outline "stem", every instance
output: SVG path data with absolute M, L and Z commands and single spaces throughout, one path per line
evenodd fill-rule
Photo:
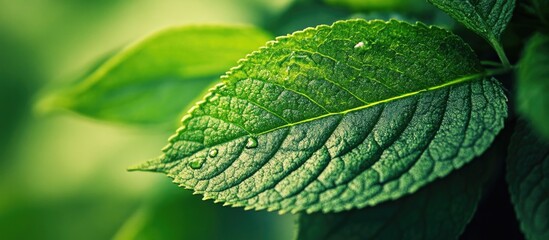
M 492 35 L 490 36 L 489 37 L 489 41 L 492 46 L 496 52 L 498 56 L 504 67 L 509 68 L 511 68 L 511 65 L 504 51 L 502 46 L 498 40 Z
M 501 62 L 487 61 L 481 61 L 481 64 L 487 66 L 497 67 L 501 67 L 503 66 Z
M 485 73 L 486 76 L 492 76 L 502 74 L 504 74 L 512 70 L 514 68 L 511 66 L 506 67 L 504 66 L 503 68 L 489 69 L 486 70 Z

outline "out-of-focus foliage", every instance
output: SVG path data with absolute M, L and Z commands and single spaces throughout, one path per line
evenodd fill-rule
M 181 191 L 173 186 L 168 180 L 162 184 L 158 184 L 156 189 L 150 192 L 148 197 L 123 225 L 114 237 L 115 240 L 130 239 L 232 239 L 260 239 L 269 240 L 290 239 L 293 233 L 287 230 L 293 227 L 293 223 L 278 215 L 265 212 L 245 211 L 235 208 L 228 208 L 210 201 L 204 201 L 187 191 Z
M 127 174 L 126 167 L 158 152 L 169 135 L 163 129 L 157 130 L 116 126 L 70 115 L 32 115 L 32 105 L 38 97 L 35 93 L 41 86 L 46 86 L 45 92 L 56 90 L 83 75 L 84 71 L 105 55 L 109 56 L 117 49 L 151 32 L 170 26 L 191 23 L 215 23 L 256 25 L 276 16 L 287 7 L 290 1 L 240 1 L 206 0 L 202 1 L 150 0 L 127 1 L 39 0 L 18 1 L 0 0 L 0 239 L 107 239 L 115 237 L 119 239 L 132 239 L 132 235 L 125 235 L 132 220 L 151 201 L 148 197 L 154 189 L 173 189 L 173 184 L 165 177 L 146 174 Z M 261 238 L 263 233 L 271 234 L 272 239 L 288 239 L 293 233 L 292 218 L 269 214 L 259 214 L 221 207 L 176 189 L 176 193 L 156 192 L 158 202 L 170 202 L 180 210 L 150 213 L 156 216 L 174 212 L 186 223 L 186 227 L 178 227 L 174 221 L 163 238 L 203 236 L 217 239 L 225 233 L 234 239 Z M 142 239 L 158 239 L 147 237 L 166 228 L 149 219 L 142 226 Z M 244 234 L 240 229 L 255 224 L 257 230 Z M 227 229 L 236 218 L 242 219 L 237 228 Z M 187 89 L 199 93 L 205 89 Z M 189 233 L 189 229 L 205 231 Z
M 154 34 L 112 56 L 93 71 L 81 82 L 53 96 L 42 103 L 44 108 L 53 108 L 60 107 L 69 109 L 88 116 L 109 121 L 127 123 L 156 124 L 173 123 L 189 103 L 197 98 L 209 84 L 228 69 L 237 63 L 237 60 L 261 46 L 271 38 L 268 34 L 254 27 L 202 25 L 204 26 L 187 26 L 170 28 Z
M 322 24 L 330 24 L 338 20 L 347 18 L 350 16 L 351 12 L 347 10 L 339 8 L 334 8 L 313 0 L 308 1 L 299 1 L 292 5 L 279 17 L 267 23 L 267 28 L 271 30 L 276 35 L 281 35 L 288 34 L 301 29 Z
M 545 26 L 549 27 L 549 0 L 532 0 L 532 8 L 533 12 L 537 15 Z
M 538 33 L 531 38 L 524 50 L 517 73 L 517 110 L 532 123 L 533 126 L 544 138 L 549 139 L 549 36 L 547 35 Z
M 509 189 L 517 216 L 521 224 L 521 228 L 528 240 L 543 240 L 549 238 L 549 174 L 549 140 L 542 138 L 534 132 L 528 122 L 520 121 L 515 128 L 508 151 L 507 164 L 507 180 L 509 184 Z
M 169 135 L 164 129 L 116 125 L 68 115 L 31 115 L 31 104 L 46 93 L 65 88 L 85 79 L 84 69 L 96 70 L 103 62 L 123 47 L 148 33 L 170 26 L 189 24 L 239 24 L 254 25 L 278 36 L 305 28 L 349 18 L 384 19 L 395 18 L 411 22 L 420 21 L 454 30 L 470 44 L 482 60 L 496 60 L 493 50 L 466 31 L 449 17 L 425 1 L 379 0 L 212 0 L 190 1 L 166 0 L 34 0 L 20 1 L 0 0 L 0 239 L 252 239 L 289 239 L 293 233 L 292 216 L 225 208 L 181 191 L 161 175 L 128 173 L 124 171 L 126 167 L 156 154 Z M 512 64 L 517 62 L 525 41 L 535 31 L 548 32 L 548 0 L 518 1 L 511 24 L 501 39 Z M 506 74 L 500 78 L 514 101 L 513 78 Z M 203 90 L 201 83 L 183 90 L 197 94 Z M 510 220 L 491 217 L 491 222 L 498 226 Z M 497 233 L 505 234 L 509 226 L 497 228 Z M 39 95 L 35 94 L 42 86 L 46 86 Z M 467 227 L 466 232 L 480 229 Z M 483 222 L 475 217 L 474 222 Z M 487 235 L 494 238 L 494 232 Z
M 421 10 L 422 6 L 421 7 L 422 0 L 323 0 L 328 4 L 334 6 L 344 7 L 349 9 L 353 11 L 371 11 L 380 10 L 403 11 L 416 11 Z
M 38 74 L 34 63 L 35 61 L 32 51 L 26 43 L 11 34 L 12 33 L 0 27 L 0 111 L 1 115 L 0 120 L 0 168 L 4 166 L 3 163 L 8 161 L 7 156 L 9 149 L 14 146 L 12 144 L 17 137 L 16 134 L 18 129 L 25 123 L 28 116 L 31 101 L 30 96 L 38 87 L 36 79 Z

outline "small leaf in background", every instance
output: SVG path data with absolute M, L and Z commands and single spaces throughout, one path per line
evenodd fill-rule
M 384 203 L 377 206 L 337 213 L 323 214 L 324 213 L 300 214 L 298 236 L 298 240 L 381 239 L 433 240 L 440 239 L 457 239 L 473 216 L 475 212 L 487 182 L 494 177 L 495 161 L 499 160 L 496 149 L 492 148 L 472 163 L 442 179 L 436 181 L 415 193 L 400 199 Z
M 532 0 L 533 9 L 535 13 L 540 19 L 545 26 L 549 26 L 549 0 Z
M 205 198 L 248 208 L 297 212 L 302 210 L 332 212 L 373 205 L 411 193 L 437 178 L 444 176 L 483 153 L 503 126 L 503 120 L 507 114 L 506 99 L 496 79 L 484 78 L 485 73 L 474 53 L 459 37 L 445 30 L 420 24 L 413 25 L 398 21 L 377 21 L 349 20 L 337 22 L 331 26 L 322 25 L 279 38 L 249 56 L 222 78 L 223 82 L 214 89 L 184 117 L 183 125 L 171 139 L 162 156 L 131 169 L 163 172 L 174 179 L 177 184 L 203 194 Z
M 253 27 L 235 26 L 185 26 L 168 29 L 152 35 L 137 43 L 123 50 L 108 60 L 83 80 L 72 87 L 42 102 L 47 107 L 62 107 L 91 117 L 114 122 L 146 124 L 159 124 L 172 122 L 180 116 L 187 105 L 198 96 L 220 75 L 248 53 L 256 49 L 271 38 L 262 31 Z
M 239 240 L 251 239 L 272 240 L 288 239 L 292 238 L 295 219 L 290 215 L 281 216 L 273 213 L 263 212 L 242 211 L 241 209 L 229 208 L 199 199 L 187 191 L 181 191 L 173 186 L 169 181 L 164 181 L 153 188 L 142 204 L 121 226 L 112 240 L 152 240 L 175 239 L 216 239 Z
M 517 109 L 520 114 L 527 118 L 538 132 L 547 139 L 549 139 L 549 67 L 549 36 L 541 34 L 536 34 L 530 39 L 525 48 L 524 53 L 519 63 L 519 67 L 517 71 Z
M 338 20 L 347 19 L 351 13 L 345 9 L 331 7 L 318 1 L 296 1 L 292 6 L 274 21 L 270 21 L 267 28 L 277 35 L 285 35 L 301 29 L 322 24 L 329 24 Z
M 423 1 L 424 0 L 324 0 L 325 3 L 329 5 L 349 8 L 350 10 L 357 11 L 365 11 L 388 10 L 393 11 L 398 10 L 401 12 L 412 11 L 416 11 L 421 10 Z
M 505 29 L 512 16 L 515 4 L 515 0 L 479 0 L 475 1 L 469 0 L 427 0 L 431 3 L 447 13 L 455 19 L 463 24 L 468 28 L 474 31 L 481 36 L 487 39 L 495 38 L 499 40 L 500 35 Z
M 35 54 L 30 46 L 26 42 L 22 41 L 12 32 L 0 28 L 0 111 L 3 117 L 0 118 L 0 168 L 5 169 L 5 163 L 14 161 L 13 157 L 8 156 L 13 149 L 16 142 L 17 133 L 26 121 L 29 114 L 28 109 L 32 99 L 31 95 L 35 92 L 39 85 L 37 80 L 40 73 L 35 64 Z
M 517 124 L 514 134 L 511 139 L 507 161 L 507 180 L 509 184 L 509 189 L 517 216 L 521 224 L 521 228 L 527 239 L 532 240 L 540 240 L 549 239 L 549 141 L 543 139 L 538 136 L 530 128 L 526 122 L 522 121 Z
M 501 34 L 505 29 L 512 16 L 515 5 L 515 0 L 438 0 L 427 0 L 431 3 L 447 13 L 456 20 L 461 23 L 487 40 L 495 49 L 500 57 L 504 56 L 503 50 L 499 41 Z M 506 57 L 502 60 L 504 64 L 509 65 L 508 61 Z

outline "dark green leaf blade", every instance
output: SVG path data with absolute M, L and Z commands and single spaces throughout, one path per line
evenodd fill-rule
M 337 22 L 331 26 L 322 25 L 279 38 L 248 57 L 229 73 L 217 87 L 184 118 L 183 125 L 171 139 L 162 156 L 132 169 L 164 172 L 182 186 L 204 194 L 206 198 L 248 208 L 288 211 L 337 211 L 377 204 L 413 192 L 435 179 L 446 175 L 482 153 L 491 143 L 495 135 L 503 127 L 503 120 L 507 113 L 505 99 L 500 86 L 495 79 L 483 79 L 483 69 L 471 49 L 458 37 L 442 29 L 393 21 L 386 22 L 378 21 L 351 20 Z
M 193 26 L 173 27 L 154 34 L 130 46 L 116 54 L 76 85 L 58 94 L 44 100 L 41 107 L 50 108 L 65 108 L 93 118 L 117 122 L 139 124 L 156 124 L 171 123 L 183 113 L 185 107 L 198 97 L 209 85 L 229 68 L 235 65 L 237 61 L 269 40 L 270 36 L 262 31 L 253 27 L 237 26 L 208 26 Z
M 168 182 L 162 182 L 153 187 L 149 195 L 144 197 L 142 203 L 117 231 L 112 240 L 162 240 L 166 239 L 189 240 L 194 239 L 199 240 L 240 240 L 253 239 L 270 240 L 291 239 L 294 219 L 291 215 L 282 216 L 265 212 L 257 212 L 241 211 L 241 209 L 227 208 L 213 203 L 200 200 L 187 191 L 181 191 Z
M 427 0 L 470 29 L 488 40 L 494 39 L 499 40 L 501 34 L 505 29 L 512 16 L 515 4 L 515 0 L 479 0 L 475 1 L 469 0 Z
M 510 144 L 507 161 L 507 180 L 509 184 L 509 190 L 517 216 L 521 224 L 521 228 L 527 239 L 536 240 L 549 239 L 549 173 L 549 141 L 543 139 L 534 133 L 527 123 L 521 121 L 517 125 Z
M 510 64 L 500 42 L 500 37 L 512 17 L 515 4 L 515 0 L 431 0 L 427 0 L 448 14 L 453 18 L 488 41 L 497 53 L 504 66 L 510 67 Z
M 549 0 L 532 0 L 532 2 L 534 13 L 535 14 L 539 17 L 542 23 L 546 25 L 544 26 L 549 26 Z
M 424 1 L 416 0 L 391 0 L 375 1 L 353 0 L 323 0 L 326 4 L 335 6 L 348 8 L 354 11 L 393 11 L 397 10 L 401 12 L 408 11 L 416 11 L 422 7 L 421 3 L 425 3 Z
M 520 61 L 517 73 L 517 102 L 518 112 L 530 121 L 535 129 L 543 136 L 547 139 L 549 139 L 549 76 L 549 45 L 549 36 L 538 33 L 531 38 L 527 44 L 523 55 Z
M 498 158 L 496 151 L 493 147 L 470 164 L 442 179 L 436 181 L 415 193 L 397 200 L 383 203 L 374 207 L 370 207 L 338 213 L 322 214 L 324 213 L 300 214 L 298 236 L 298 240 L 381 239 L 433 240 L 440 239 L 456 239 L 463 231 L 475 212 L 482 195 L 485 185 L 494 175 L 495 165 Z

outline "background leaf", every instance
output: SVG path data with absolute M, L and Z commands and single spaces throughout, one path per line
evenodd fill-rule
M 329 24 L 338 20 L 347 19 L 351 14 L 351 12 L 341 8 L 335 8 L 328 6 L 320 1 L 296 1 L 280 16 L 274 20 L 271 20 L 267 27 L 272 32 L 277 35 L 284 35 L 312 26 L 316 26 L 322 24 Z
M 398 10 L 402 12 L 405 11 L 416 11 L 421 10 L 422 4 L 425 1 L 417 0 L 362 0 L 324 0 L 325 3 L 329 5 L 348 8 L 354 11 L 361 11 L 384 10 Z
M 390 20 L 392 19 L 411 22 L 415 22 L 419 21 L 425 23 L 450 28 L 455 22 L 452 18 L 424 0 L 403 1 L 399 0 L 394 2 L 375 1 L 373 4 L 371 1 L 334 1 L 325 3 L 321 0 L 306 0 L 302 1 L 296 1 L 280 16 L 265 27 L 276 35 L 285 35 L 311 26 L 315 26 L 323 24 L 330 24 L 338 20 L 343 20 L 360 18 L 367 20 Z M 348 7 L 338 7 L 329 5 L 344 5 Z M 361 11 L 355 12 L 351 9 L 362 9 Z M 353 7 L 354 4 L 358 4 L 358 7 Z
M 549 66 L 549 36 L 538 33 L 532 37 L 526 46 L 517 71 L 517 109 L 519 113 L 528 119 L 539 133 L 547 139 L 549 139 L 549 126 L 548 122 L 549 116 L 549 69 L 546 67 Z
M 270 38 L 267 34 L 256 28 L 239 26 L 186 26 L 167 29 L 155 34 L 127 48 L 115 55 L 88 76 L 81 82 L 51 99 L 46 100 L 41 104 L 63 107 L 91 117 L 111 121 L 127 123 L 140 123 L 144 124 L 173 122 L 183 111 L 186 106 L 199 95 L 215 79 L 240 59 L 263 44 Z
M 146 240 L 169 239 L 225 239 L 229 240 L 252 239 L 271 240 L 290 239 L 293 234 L 287 230 L 292 229 L 295 221 L 293 216 L 289 215 L 283 216 L 266 212 L 252 212 L 234 208 L 229 208 L 200 200 L 187 191 L 181 191 L 173 186 L 169 181 L 163 181 L 154 187 L 141 205 L 121 227 L 114 236 L 113 240 Z
M 533 9 L 535 13 L 540 19 L 545 26 L 549 26 L 549 0 L 532 0 L 533 8 Z
M 515 128 L 515 132 L 511 140 L 507 161 L 507 178 L 509 185 L 509 189 L 518 219 L 521 223 L 521 227 L 527 239 L 536 240 L 549 239 L 549 176 L 547 173 L 549 170 L 549 141 L 542 139 L 533 132 L 525 122 L 519 122 Z
M 456 20 L 486 39 L 494 48 L 505 65 L 510 65 L 504 53 L 499 40 L 502 33 L 505 29 L 510 20 L 513 15 L 513 11 L 515 6 L 515 0 L 478 0 L 474 1 L 470 0 L 427 0 L 431 3 L 447 13 Z
M 9 151 L 13 148 L 16 141 L 16 137 L 20 128 L 27 120 L 29 113 L 28 108 L 31 104 L 31 99 L 30 95 L 34 93 L 39 85 L 37 79 L 37 72 L 34 58 L 34 54 L 28 44 L 0 27 L 0 49 L 1 53 L 0 62 L 0 111 L 4 117 L 0 117 L 0 168 L 6 167 L 5 163 L 12 161 L 11 156 L 7 156 Z
M 444 11 L 468 28 L 476 32 L 481 36 L 489 40 L 493 38 L 498 39 L 506 27 L 511 18 L 515 4 L 515 0 L 480 0 L 476 1 L 466 0 L 427 0 Z
M 135 161 L 156 155 L 168 137 L 179 117 L 168 119 L 172 125 L 151 129 L 141 125 L 126 126 L 106 122 L 74 114 L 32 114 L 37 92 L 65 85 L 81 77 L 86 69 L 105 55 L 158 29 L 185 24 L 204 23 L 261 25 L 263 19 L 272 19 L 274 14 L 283 10 L 284 6 L 272 4 L 291 1 L 253 0 L 216 0 L 194 1 L 164 0 L 141 0 L 137 1 L 115 0 L 86 1 L 82 0 L 62 0 L 56 1 L 31 0 L 27 1 L 0 1 L 0 116 L 0 239 L 86 240 L 111 239 L 119 226 L 162 182 L 173 188 L 170 181 L 162 175 L 148 174 L 129 174 L 124 169 Z M 180 221 L 191 224 L 177 228 L 202 229 L 224 236 L 226 224 L 241 216 L 241 209 L 219 210 L 219 214 L 205 216 L 203 211 L 184 209 L 189 212 L 167 211 L 162 217 L 173 219 L 167 213 L 178 215 Z M 279 235 L 273 234 L 273 239 L 289 239 L 293 234 L 293 220 L 265 212 L 260 216 L 270 216 L 256 222 L 258 231 L 275 228 Z M 180 192 L 199 202 L 199 198 L 191 196 L 191 192 L 180 190 L 174 187 L 173 191 Z M 242 236 L 241 229 L 234 228 L 235 236 Z M 205 240 L 212 234 L 200 234 L 200 239 Z M 284 228 L 277 224 L 284 220 Z M 203 207 L 214 207 L 211 202 Z M 250 220 L 257 220 L 256 216 L 250 216 Z M 225 72 L 225 67 L 215 79 Z
M 339 211 L 376 204 L 411 193 L 438 177 L 444 176 L 482 153 L 491 143 L 495 135 L 502 127 L 506 111 L 505 98 L 497 81 L 483 78 L 483 70 L 471 49 L 458 37 L 442 29 L 395 21 L 385 22 L 379 21 L 349 20 L 307 29 L 278 39 L 250 56 L 229 73 L 217 87 L 184 118 L 183 125 L 170 140 L 161 157 L 133 169 L 165 172 L 182 186 L 227 204 L 251 208 L 287 211 Z
M 377 206 L 337 213 L 325 214 L 319 213 L 300 214 L 298 240 L 359 239 L 406 239 L 410 240 L 445 239 L 456 239 L 463 231 L 474 214 L 488 181 L 494 177 L 495 163 L 498 159 L 497 152 L 492 148 L 472 163 L 442 179 L 438 180 L 415 193 L 400 199 L 384 203 Z

